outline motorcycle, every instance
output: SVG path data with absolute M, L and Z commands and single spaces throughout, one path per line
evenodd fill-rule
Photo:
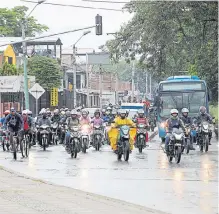
M 94 129 L 93 132 L 93 147 L 97 150 L 95 151 L 99 151 L 100 147 L 101 147 L 102 143 L 103 134 L 102 127 L 98 125 L 96 125 L 92 128 Z
M 123 156 L 125 161 L 128 161 L 129 159 L 130 149 L 130 145 L 129 140 L 130 142 L 130 134 L 129 136 L 130 127 L 128 126 L 124 125 L 120 127 L 120 136 L 117 147 L 118 148 L 117 155 L 118 160 L 121 160 L 123 154 Z
M 85 124 L 81 126 L 81 136 L 82 148 L 82 152 L 85 153 L 86 153 L 86 151 L 90 146 L 90 135 L 91 129 L 90 125 L 86 124 Z
M 196 130 L 194 125 L 187 124 L 185 125 L 187 132 L 186 136 L 185 134 L 185 139 L 184 146 L 182 148 L 182 154 L 185 148 L 186 151 L 186 154 L 188 154 L 190 150 L 193 146 L 195 141 L 196 134 Z
M 54 123 L 51 125 L 52 137 L 52 143 L 57 145 L 58 143 L 59 138 L 58 133 L 58 127 L 59 127 L 58 123 Z
M 176 163 L 179 163 L 181 159 L 182 149 L 184 142 L 184 134 L 182 130 L 181 129 L 173 128 L 172 134 L 170 136 L 170 140 L 168 146 L 168 150 L 169 152 L 167 154 L 169 162 L 172 162 L 173 158 L 175 158 Z
M 3 151 L 6 151 L 6 148 L 8 152 L 10 149 L 10 144 L 9 140 L 8 131 L 7 130 L 1 129 L 0 132 L 0 142 L 2 142 Z
M 137 127 L 136 143 L 136 147 L 138 148 L 140 154 L 141 152 L 142 154 L 142 151 L 145 147 L 146 149 L 146 138 L 147 132 L 146 128 L 144 124 L 139 124 Z
M 218 138 L 218 122 L 216 122 L 215 118 L 213 118 L 214 130 L 215 136 L 217 140 Z
M 81 148 L 80 140 L 79 127 L 77 126 L 73 126 L 75 127 L 72 127 L 70 131 L 70 135 L 69 148 L 66 147 L 67 152 L 71 154 L 71 158 L 77 158 L 77 154 L 80 152 Z
M 209 144 L 209 140 L 210 130 L 209 123 L 205 121 L 203 121 L 199 126 L 199 131 L 198 135 L 199 143 L 200 151 L 203 152 L 203 149 L 206 153 L 208 150 Z
M 155 120 L 153 118 L 149 120 L 149 123 L 151 131 L 154 132 L 154 130 L 156 126 Z
M 50 127 L 48 125 L 44 124 L 40 126 L 39 129 L 41 137 L 41 143 L 42 141 L 41 147 L 43 147 L 44 152 L 49 145 L 49 139 Z

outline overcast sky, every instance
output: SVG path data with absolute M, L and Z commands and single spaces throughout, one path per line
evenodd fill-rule
M 119 30 L 121 25 L 131 19 L 131 14 L 124 12 L 111 11 L 86 9 L 69 7 L 54 6 L 42 4 L 36 8 L 32 14 L 39 22 L 39 23 L 47 25 L 49 27 L 49 31 L 46 33 L 55 33 L 88 26 L 91 26 L 95 24 L 95 15 L 100 14 L 103 18 L 103 36 L 95 36 L 95 29 L 90 30 L 93 31 L 83 38 L 77 45 L 78 48 L 93 48 L 97 49 L 101 45 L 105 44 L 106 40 L 113 38 L 113 36 L 107 36 L 106 33 L 110 32 L 115 32 Z M 115 4 L 99 3 L 85 2 L 81 0 L 47 0 L 46 2 L 58 3 L 67 4 L 87 6 L 121 9 L 125 4 Z M 64 35 L 59 36 L 62 41 L 63 41 L 64 47 L 67 47 L 74 43 L 80 36 L 83 32 L 82 30 L 81 32 L 71 33 Z M 11 8 L 20 5 L 24 5 L 30 8 L 30 9 L 34 7 L 34 4 L 20 1 L 21 0 L 0 0 L 1 4 L 1 8 L 6 7 Z M 123 2 L 128 2 L 128 0 L 123 0 Z

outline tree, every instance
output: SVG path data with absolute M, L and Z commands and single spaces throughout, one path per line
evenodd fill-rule
M 6 62 L 5 61 L 3 65 L 1 69 L 0 67 L 0 76 L 6 76 L 19 75 L 21 72 L 21 70 L 16 68 L 16 66 L 12 64 L 9 64 Z
M 124 58 L 129 62 L 139 57 L 138 61 L 140 66 L 153 74 L 153 77 L 159 81 L 170 75 L 177 75 L 178 71 L 187 71 L 191 74 L 196 74 L 200 77 L 206 80 L 216 99 L 218 94 L 217 86 L 218 78 L 217 73 L 218 65 L 217 67 L 218 58 L 217 54 L 218 46 L 218 2 L 213 2 L 177 1 L 173 2 L 161 1 L 157 2 L 145 1 L 133 1 L 126 5 L 126 9 L 135 14 L 131 21 L 124 25 L 116 35 L 114 40 L 110 40 L 106 44 L 114 61 L 118 61 L 119 58 Z
M 0 35 L 2 35 L 6 37 L 21 37 L 22 35 L 21 28 L 21 24 L 28 10 L 28 7 L 24 6 L 17 6 L 11 9 L 5 8 L 0 8 Z M 30 37 L 35 36 L 36 33 L 40 33 L 49 29 L 46 25 L 39 24 L 36 19 L 32 16 L 31 16 L 27 18 L 26 36 Z
M 36 77 L 36 82 L 37 82 L 44 88 L 48 90 L 49 90 L 55 87 L 58 88 L 60 87 L 61 83 L 61 72 L 60 67 L 57 61 L 57 60 L 48 57 L 42 56 L 34 56 L 28 60 L 28 74 Z

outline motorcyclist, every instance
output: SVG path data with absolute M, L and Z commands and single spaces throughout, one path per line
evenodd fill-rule
M 156 123 L 156 114 L 154 108 L 155 107 L 149 107 L 148 112 L 148 114 L 149 122 L 153 121 L 155 125 Z
M 32 121 L 32 124 L 30 138 L 30 143 L 32 140 L 32 145 L 36 145 L 36 133 L 35 124 L 36 120 L 33 116 L 33 115 L 32 111 L 28 110 L 27 111 L 28 117 L 30 117 Z
M 120 116 L 114 120 L 115 124 L 114 122 L 114 126 L 119 128 L 120 127 L 124 125 L 131 126 L 131 127 L 135 127 L 135 123 L 130 119 L 126 117 L 127 113 L 126 110 L 122 109 L 121 109 L 119 113 L 120 113 Z M 117 149 L 118 140 L 120 139 L 120 135 L 119 133 L 117 140 L 116 145 L 112 145 L 112 148 L 115 152 Z M 134 143 L 131 139 L 130 142 L 130 151 L 134 150 L 133 149 L 133 145 Z
M 40 121 L 38 123 L 39 127 L 43 125 L 46 125 L 50 127 L 51 126 L 51 122 L 49 118 L 47 116 L 47 112 L 46 110 L 42 110 L 41 113 L 42 114 L 42 118 L 38 120 Z M 37 135 L 38 140 L 40 145 L 42 145 L 42 140 L 40 134 L 40 132 L 38 132 Z M 51 131 L 50 130 L 48 142 L 51 143 L 52 135 Z
M 149 126 L 148 121 L 148 120 L 145 116 L 144 110 L 143 109 L 139 109 L 137 113 L 137 116 L 135 121 L 137 125 L 140 124 L 144 124 L 147 128 Z
M 166 133 L 165 144 L 165 150 L 167 154 L 168 152 L 168 146 L 170 139 L 171 133 L 172 135 L 173 128 L 178 128 L 176 129 L 182 128 L 182 129 L 185 133 L 186 131 L 183 121 L 178 117 L 178 110 L 176 109 L 171 109 L 170 113 L 171 115 L 171 116 L 168 120 L 167 118 L 166 125 L 166 131 L 167 135 Z
M 48 108 L 46 112 L 47 114 L 47 118 L 50 119 L 51 119 L 52 115 L 50 110 Z
M 88 115 L 88 112 L 86 110 L 82 110 L 80 121 L 80 125 L 82 125 L 86 124 L 90 125 L 91 120 L 90 119 Z
M 66 121 L 66 125 L 67 125 L 69 130 L 71 130 L 71 128 L 75 126 L 79 126 L 80 124 L 80 122 L 77 115 L 78 112 L 76 110 L 72 110 L 70 113 L 70 117 L 68 117 Z M 66 145 L 68 148 L 70 137 L 70 131 L 67 131 L 65 141 L 66 141 Z
M 182 116 L 179 118 L 183 121 L 184 125 L 189 125 L 191 127 L 193 123 L 193 122 L 192 118 L 187 114 L 189 114 L 189 110 L 186 108 L 184 108 L 181 110 Z M 195 150 L 195 147 L 194 149 L 193 144 L 191 144 L 191 148 L 189 149 L 194 150 Z
M 5 119 L 6 118 L 9 113 L 10 115 L 10 111 L 8 110 L 7 109 L 4 113 L 4 118 L 3 116 L 0 120 L 0 126 L 3 126 Z
M 7 126 L 10 133 L 11 135 L 11 133 L 15 133 L 15 135 L 18 135 L 18 140 L 20 141 L 22 136 L 21 134 L 23 130 L 24 124 L 22 116 L 16 112 L 15 108 L 12 107 L 10 110 L 10 114 L 7 115 L 5 119 L 4 124 Z M 13 138 L 10 138 L 10 142 L 12 139 Z M 11 141 L 10 143 L 12 143 Z
M 207 122 L 211 124 L 213 123 L 213 120 L 211 116 L 209 116 L 211 115 L 207 113 L 206 107 L 202 106 L 199 109 L 199 114 L 197 118 L 197 121 L 196 122 L 198 126 L 203 122 Z M 211 130 L 210 129 L 209 136 L 209 145 L 211 145 L 210 140 L 211 142 L 212 134 Z M 199 136 L 200 130 L 198 130 L 198 134 L 197 143 L 199 143 Z
M 51 122 L 54 123 L 59 123 L 61 118 L 59 114 L 59 110 L 57 109 L 55 109 L 53 113 L 54 113 L 52 117 L 51 118 Z
M 103 119 L 101 119 L 100 114 L 100 110 L 98 109 L 97 110 L 96 109 L 94 113 L 94 117 L 91 121 L 91 124 L 92 122 L 95 127 L 96 125 L 99 126 L 97 125 L 102 126 L 103 124 Z

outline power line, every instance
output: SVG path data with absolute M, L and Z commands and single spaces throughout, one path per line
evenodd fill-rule
M 77 8 L 92 9 L 106 10 L 111 11 L 123 12 L 124 11 L 120 9 L 106 8 L 98 7 L 84 6 L 74 5 L 62 4 L 54 3 L 44 2 L 41 4 L 44 4 L 56 6 L 71 7 Z M 34 3 L 35 4 L 39 2 L 28 0 L 20 0 L 24 2 Z
M 108 0 L 110 1 L 104 0 L 83 0 L 81 1 L 90 2 L 95 2 L 93 3 L 97 2 L 98 4 L 98 2 L 103 3 L 109 3 L 122 4 L 130 3 L 130 1 L 125 1 L 127 2 L 122 1 L 124 2 L 120 1 L 112 1 Z

